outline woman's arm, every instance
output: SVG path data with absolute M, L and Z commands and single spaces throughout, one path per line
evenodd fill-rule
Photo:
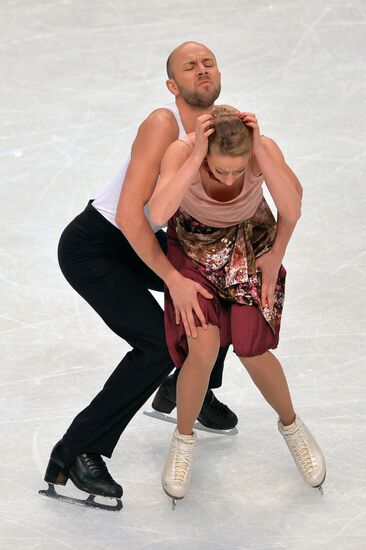
M 196 177 L 203 160 L 207 156 L 208 138 L 215 130 L 212 126 L 212 114 L 204 114 L 197 118 L 195 130 L 195 144 L 191 152 L 189 145 L 179 140 L 173 143 L 167 150 L 163 158 L 160 171 L 160 177 L 153 194 L 149 202 L 150 217 L 153 222 L 159 225 L 163 225 L 175 213 L 182 201 L 189 187 Z
M 178 140 L 169 146 L 163 158 L 160 171 L 160 176 L 154 191 L 149 202 L 150 217 L 153 222 L 158 225 L 164 225 L 176 211 L 181 203 L 183 198 L 196 175 L 202 162 L 193 151 L 191 152 L 188 145 Z
M 264 145 L 266 151 L 255 155 L 269 190 L 277 206 L 277 229 L 275 239 L 271 250 L 256 260 L 256 267 L 260 267 L 262 271 L 262 280 L 261 301 L 263 308 L 267 304 L 272 312 L 274 300 L 274 292 L 279 270 L 291 237 L 301 213 L 302 187 L 298 179 L 285 162 L 283 154 L 273 140 L 261 135 L 261 141 Z M 260 164 L 259 156 L 263 164 Z
M 242 112 L 239 117 L 242 122 L 253 129 L 253 159 L 262 174 L 277 208 L 277 230 L 274 244 L 268 252 L 256 259 L 256 268 L 260 267 L 262 271 L 261 303 L 263 307 L 267 305 L 272 311 L 275 286 L 281 264 L 286 248 L 297 222 L 301 215 L 302 186 L 296 176 L 285 162 L 284 157 L 280 149 L 272 139 L 260 135 L 258 123 L 254 113 Z
M 278 258 L 280 263 L 281 263 L 285 255 L 288 244 L 296 226 L 297 221 L 292 221 L 282 217 L 278 211 L 277 216 L 277 229 L 275 239 L 271 250 L 273 255 L 274 253 Z
M 280 149 L 274 140 L 265 136 L 261 136 L 256 115 L 249 112 L 243 112 L 238 116 L 244 124 L 252 128 L 253 132 L 253 155 L 255 163 L 257 163 L 272 197 L 281 216 L 290 221 L 295 222 L 301 217 L 301 204 L 302 188 L 296 176 L 285 162 L 284 157 Z
M 277 230 L 273 246 L 270 250 L 256 259 L 255 266 L 261 268 L 262 274 L 261 303 L 263 308 L 267 303 L 272 312 L 274 301 L 274 295 L 275 287 L 282 261 L 285 254 L 288 243 L 295 228 L 297 222 L 283 218 L 278 211 L 277 216 Z
M 302 187 L 298 179 L 294 173 L 286 163 L 283 155 L 280 149 L 273 139 L 261 135 L 261 145 L 256 147 L 255 154 L 255 158 L 279 213 L 284 218 L 296 222 L 301 216 Z

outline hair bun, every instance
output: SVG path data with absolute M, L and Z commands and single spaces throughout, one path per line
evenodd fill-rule
M 214 107 L 211 114 L 214 118 L 225 117 L 235 116 L 239 113 L 236 109 L 224 106 L 217 106 L 219 107 Z

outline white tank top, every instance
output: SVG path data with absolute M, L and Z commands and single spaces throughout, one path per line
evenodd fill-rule
M 100 212 L 106 219 L 119 229 L 115 219 L 119 199 L 125 176 L 131 157 L 131 152 L 128 158 L 119 172 L 109 183 L 102 192 L 101 194 L 96 197 L 92 203 L 94 208 Z M 174 115 L 178 124 L 179 132 L 178 139 L 183 139 L 187 136 L 181 120 L 175 101 L 162 107 L 171 111 Z M 159 226 L 153 223 L 150 219 L 148 204 L 144 208 L 145 215 L 152 228 L 153 232 L 155 233 L 161 228 L 166 226 L 166 224 Z

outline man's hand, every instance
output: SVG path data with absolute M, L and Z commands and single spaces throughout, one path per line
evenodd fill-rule
M 273 311 L 275 287 L 282 261 L 282 257 L 271 250 L 256 259 L 255 266 L 256 268 L 260 268 L 262 273 L 261 300 L 261 304 L 263 308 L 268 306 L 271 312 Z
M 187 336 L 197 337 L 197 329 L 193 315 L 193 311 L 195 312 L 203 328 L 207 330 L 207 324 L 197 298 L 198 293 L 207 299 L 212 299 L 213 295 L 208 292 L 201 284 L 183 276 L 177 272 L 176 272 L 173 280 L 169 281 L 167 284 L 175 309 L 176 324 L 179 324 L 182 320 L 185 330 Z

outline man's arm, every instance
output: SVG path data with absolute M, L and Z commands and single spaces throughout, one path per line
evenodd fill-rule
M 202 285 L 181 275 L 172 265 L 162 250 L 144 213 L 144 206 L 149 201 L 159 176 L 161 162 L 166 149 L 178 137 L 178 130 L 176 122 L 170 113 L 165 110 L 159 109 L 151 114 L 141 125 L 132 147 L 131 158 L 126 174 L 119 201 L 115 221 L 137 254 L 156 274 L 162 278 L 168 288 L 175 307 L 176 319 L 177 324 L 182 319 L 187 336 L 197 337 L 197 330 L 193 314 L 195 312 L 204 328 L 208 328 L 197 298 L 197 292 L 209 299 L 213 297 Z
M 144 213 L 144 207 L 152 194 L 159 176 L 161 161 L 166 150 L 171 143 L 176 140 L 178 133 L 177 125 L 170 113 L 163 109 L 159 109 L 151 114 L 140 126 L 131 151 L 131 160 L 128 167 L 118 204 L 116 216 L 116 223 L 141 259 L 158 275 L 166 282 L 176 271 L 162 250 Z

